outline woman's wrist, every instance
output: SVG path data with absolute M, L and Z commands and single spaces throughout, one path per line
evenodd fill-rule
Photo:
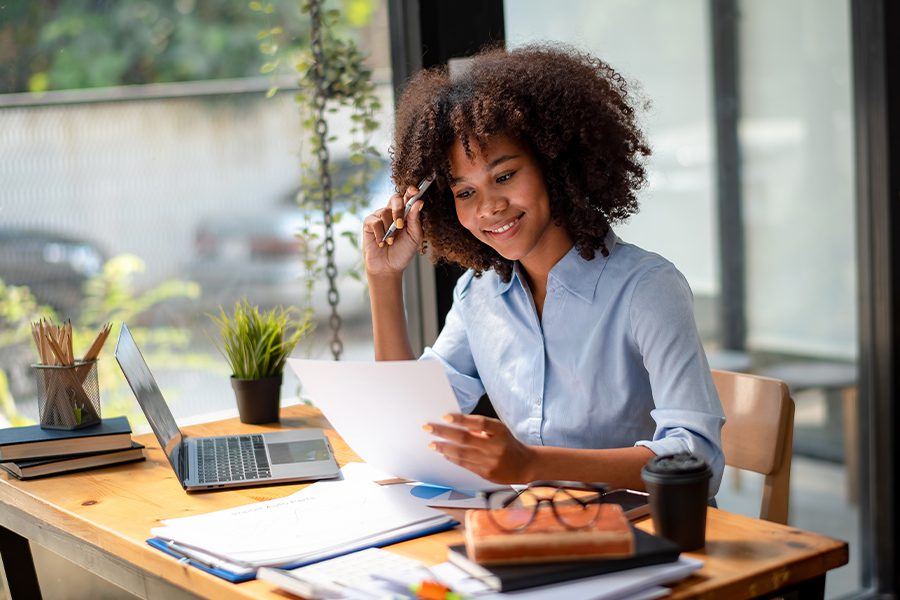
M 371 273 L 367 271 L 366 275 L 369 287 L 371 291 L 376 291 L 380 289 L 392 289 L 399 285 L 402 286 L 403 272 L 377 273 Z
M 539 475 L 543 472 L 542 466 L 543 456 L 543 448 L 539 446 L 524 445 L 527 454 L 526 458 L 523 462 L 524 475 L 525 479 L 522 483 L 528 483 L 542 479 L 548 479 Z

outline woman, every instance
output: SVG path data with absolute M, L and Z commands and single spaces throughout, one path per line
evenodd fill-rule
M 635 121 L 626 82 L 610 66 L 591 56 L 556 47 L 534 46 L 511 51 L 495 50 L 476 56 L 461 76 L 452 78 L 442 69 L 422 72 L 410 81 L 398 104 L 393 151 L 393 179 L 407 188 L 364 221 L 364 252 L 371 299 L 376 360 L 414 359 L 407 333 L 402 297 L 402 272 L 427 241 L 435 260 L 455 262 L 469 269 L 456 284 L 452 308 L 437 342 L 421 356 L 444 364 L 462 411 L 445 417 L 446 423 L 424 425 L 438 437 L 431 447 L 453 462 L 497 483 L 522 483 L 544 478 L 599 482 L 641 489 L 640 469 L 652 455 L 689 451 L 707 460 L 713 469 L 710 496 L 716 493 L 724 464 L 719 436 L 724 419 L 693 318 L 691 292 L 683 276 L 666 259 L 618 239 L 610 227 L 638 211 L 636 193 L 645 181 L 644 159 L 650 152 Z M 467 414 L 486 392 L 501 420 Z M 405 202 L 418 192 L 415 183 L 433 175 L 434 183 L 403 219 Z M 398 231 L 384 239 L 392 223 Z

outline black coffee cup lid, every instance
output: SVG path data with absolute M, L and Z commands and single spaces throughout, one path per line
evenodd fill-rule
M 657 456 L 650 459 L 647 463 L 644 468 L 647 472 L 662 475 L 683 475 L 699 473 L 709 469 L 709 467 L 704 460 L 689 453 L 680 453 L 671 455 Z
M 712 477 L 712 471 L 709 465 L 702 459 L 688 453 L 678 453 L 680 454 L 658 456 L 650 459 L 642 469 L 641 476 L 646 483 L 665 484 L 682 484 L 694 482 L 707 481 Z

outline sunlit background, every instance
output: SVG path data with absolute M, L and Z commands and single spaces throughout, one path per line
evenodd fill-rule
M 270 12 L 243 0 L 34 0 L 0 5 L 0 424 L 34 422 L 37 417 L 29 321 L 43 314 L 73 320 L 84 348 L 99 325 L 108 320 L 131 326 L 180 424 L 236 413 L 227 371 L 210 338 L 216 335 L 207 314 L 244 297 L 262 306 L 312 307 L 318 327 L 296 350 L 296 356 L 330 358 L 329 308 L 321 276 L 308 296 L 304 256 L 317 242 L 299 234 L 321 216 L 298 204 L 302 164 L 310 158 L 301 109 L 294 97 L 296 62 L 308 46 L 308 24 L 294 2 L 275 2 Z M 849 10 L 847 0 L 745 0 L 739 3 L 739 121 L 746 336 L 740 349 L 724 342 L 721 325 L 723 258 L 719 227 L 709 3 L 704 0 L 569 0 L 565 8 L 534 0 L 507 0 L 504 7 L 507 47 L 547 39 L 576 45 L 611 63 L 645 102 L 639 116 L 653 150 L 640 213 L 616 232 L 625 239 L 666 256 L 687 276 L 695 295 L 696 315 L 712 366 L 779 376 L 791 384 L 797 406 L 791 516 L 794 525 L 850 541 L 851 564 L 828 575 L 826 595 L 835 597 L 859 588 L 857 482 L 853 441 L 856 413 L 856 278 Z M 343 32 L 367 53 L 382 107 L 369 142 L 380 151 L 370 184 L 355 198 L 365 208 L 382 204 L 393 189 L 387 171 L 393 100 L 385 0 L 337 0 Z M 351 237 L 361 228 L 359 218 L 347 213 L 337 224 L 341 333 L 345 360 L 373 358 L 366 286 L 358 279 L 360 255 Z M 139 432 L 147 426 L 112 357 L 113 338 L 100 357 L 104 415 L 126 414 Z M 760 481 L 728 472 L 718 499 L 725 509 L 757 515 Z M 338 138 L 332 157 L 338 182 L 351 169 L 352 115 L 344 110 L 330 115 L 330 129 Z M 58 559 L 36 551 L 42 582 L 62 581 Z M 286 373 L 284 397 L 296 397 L 298 382 Z M 85 585 L 100 595 L 116 595 L 97 582 Z M 61 585 L 55 597 L 76 597 L 69 586 Z

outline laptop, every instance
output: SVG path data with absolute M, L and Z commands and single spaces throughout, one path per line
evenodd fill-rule
M 339 468 L 327 438 L 321 429 L 299 429 L 253 434 L 205 437 L 189 437 L 181 432 L 152 374 L 127 326 L 123 323 L 114 355 L 184 490 L 193 491 L 333 478 L 339 475 Z

